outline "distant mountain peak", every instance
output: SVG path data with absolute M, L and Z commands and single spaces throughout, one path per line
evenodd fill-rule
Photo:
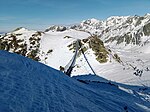
M 17 28 L 13 31 L 25 30 L 26 30 L 28 29 L 23 27 L 19 27 Z
M 80 23 L 82 24 L 99 24 L 101 21 L 97 19 L 93 18 L 92 19 L 84 20 Z
M 114 19 L 124 19 L 129 17 L 131 16 L 111 16 L 107 18 L 107 21 Z
M 45 32 L 52 31 L 61 31 L 59 32 L 67 30 L 67 27 L 60 25 L 53 25 L 51 26 L 45 30 Z
M 146 13 L 145 16 L 150 16 L 150 13 Z
M 99 23 L 100 21 L 100 20 L 93 18 L 89 20 L 93 23 Z

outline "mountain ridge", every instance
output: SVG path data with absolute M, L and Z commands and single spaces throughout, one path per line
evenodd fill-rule
M 150 14 L 147 14 L 143 16 L 136 16 L 138 15 L 132 16 L 116 16 L 110 17 L 103 21 L 96 20 L 100 22 L 92 22 L 92 20 L 88 20 L 81 22 L 81 24 L 75 27 L 77 28 L 74 29 L 81 30 L 82 30 L 90 32 L 94 34 L 95 34 L 99 35 L 102 40 L 106 43 L 112 44 L 111 43 L 117 40 L 116 45 L 121 43 L 125 42 L 125 45 L 123 46 L 130 44 L 137 45 L 141 45 L 145 43 L 143 42 L 141 42 L 143 38 L 147 38 L 147 36 L 150 36 L 149 29 L 150 18 Z

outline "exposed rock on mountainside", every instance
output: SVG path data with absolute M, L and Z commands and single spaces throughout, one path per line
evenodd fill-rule
M 104 63 L 108 61 L 108 56 L 109 52 L 107 50 L 104 46 L 103 42 L 100 40 L 98 36 L 94 35 L 92 36 L 88 37 L 90 38 L 84 39 L 83 39 L 79 41 L 82 46 L 81 47 L 84 52 L 85 52 L 89 49 L 92 49 L 93 50 L 96 57 L 96 60 L 100 62 L 100 63 Z M 76 41 L 75 41 L 69 45 L 68 46 L 69 50 L 73 50 L 73 52 L 75 52 L 76 46 Z M 81 55 L 82 51 L 81 53 L 81 49 L 79 49 L 79 55 Z
M 107 50 L 104 46 L 103 41 L 102 41 L 95 35 L 93 36 L 89 39 L 89 45 L 90 47 L 94 52 L 96 56 L 97 61 L 99 61 L 101 63 L 107 62 L 108 58 L 108 54 L 109 54 Z
M 5 50 L 19 54 L 21 54 L 22 55 L 30 58 L 37 61 L 40 61 L 39 55 L 40 49 L 39 51 L 41 37 L 43 33 L 41 32 L 37 32 L 39 31 L 32 33 L 34 32 L 31 32 L 24 28 L 17 28 L 17 29 L 10 33 L 6 34 L 0 38 L 0 48 L 1 50 Z M 28 33 L 29 33 L 29 35 L 25 35 Z

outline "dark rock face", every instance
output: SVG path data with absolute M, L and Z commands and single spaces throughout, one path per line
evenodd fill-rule
M 63 26 L 51 26 L 51 27 L 45 30 L 45 32 L 52 31 L 60 31 L 61 32 L 67 30 L 67 27 Z

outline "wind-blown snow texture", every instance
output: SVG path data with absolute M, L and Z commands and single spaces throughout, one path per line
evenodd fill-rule
M 79 111 L 80 112 L 122 112 L 126 111 L 133 112 L 149 112 L 150 110 L 149 93 L 148 95 L 149 88 L 146 89 L 146 91 L 138 91 L 129 89 L 129 90 L 122 87 L 116 86 L 109 83 L 104 83 L 94 82 L 82 83 L 73 78 L 71 78 L 63 74 L 63 73 L 52 68 L 44 65 L 40 63 L 16 54 L 12 54 L 5 51 L 0 51 L 0 112 L 75 112 Z M 135 87 L 138 88 L 140 87 Z

